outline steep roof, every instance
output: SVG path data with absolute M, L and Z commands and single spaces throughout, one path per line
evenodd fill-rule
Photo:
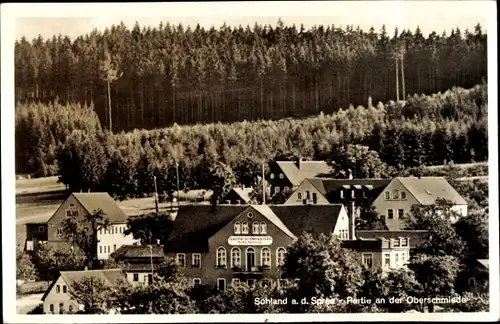
M 138 258 L 144 257 L 151 258 L 151 254 L 153 258 L 164 258 L 165 256 L 164 252 L 163 245 L 152 245 L 152 252 L 150 246 L 151 245 L 123 245 L 109 256 L 115 259 Z
M 117 284 L 121 280 L 126 280 L 126 276 L 121 269 L 101 269 L 99 270 L 94 270 L 72 271 L 61 271 L 59 275 L 52 283 L 47 290 L 42 298 L 42 302 L 51 290 L 59 278 L 61 276 L 69 288 L 67 289 L 72 289 L 74 282 L 78 281 L 84 278 L 92 278 L 97 280 L 99 279 L 103 281 L 105 285 L 113 286 Z
M 329 204 L 327 205 L 252 205 L 248 206 L 230 205 L 223 205 L 214 207 L 201 205 L 189 206 L 181 206 L 175 221 L 173 229 L 166 246 L 167 251 L 185 252 L 204 251 L 208 251 L 208 239 L 248 208 L 252 208 L 268 219 L 285 233 L 294 239 L 305 231 L 311 232 L 315 237 L 321 233 L 328 235 L 335 225 L 343 206 L 339 204 Z
M 101 209 L 112 224 L 127 223 L 127 216 L 114 200 L 108 193 L 102 192 L 94 192 L 92 193 L 72 193 L 72 194 L 88 212 L 92 214 L 96 209 Z
M 406 237 L 410 238 L 410 248 L 414 248 L 428 236 L 428 230 L 402 230 L 398 231 L 380 230 L 356 230 L 356 234 L 355 234 L 357 238 L 366 239 L 374 239 L 382 238 L 389 239 L 393 238 L 395 239 L 401 237 Z
M 277 161 L 276 163 L 280 168 L 283 172 L 285 176 L 294 186 L 298 186 L 304 179 L 314 177 L 321 175 L 325 175 L 330 173 L 331 169 L 325 161 L 300 161 L 300 163 L 292 161 Z M 298 168 L 297 163 L 299 166 Z
M 244 203 L 249 203 L 251 199 L 249 195 L 253 192 L 253 188 L 246 188 L 234 187 L 236 188 L 232 188 L 228 195 L 232 192 L 235 192 L 241 199 Z M 224 201 L 225 199 L 221 200 Z
M 397 177 L 396 179 L 411 193 L 420 204 L 425 205 L 435 204 L 436 199 L 440 198 L 452 201 L 454 204 L 461 205 L 467 205 L 467 203 L 463 197 L 452 187 L 444 177 Z
M 338 179 L 319 177 L 311 178 L 304 179 L 311 183 L 322 194 L 332 203 L 335 202 L 333 198 L 332 194 L 342 189 L 352 189 L 350 188 L 358 189 L 363 188 L 370 190 L 371 193 L 370 198 L 376 198 L 380 193 L 391 181 L 391 179 Z

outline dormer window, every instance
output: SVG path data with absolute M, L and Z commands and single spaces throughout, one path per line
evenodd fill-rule
M 241 234 L 241 224 L 238 222 L 237 221 L 234 225 L 234 233 L 237 234 Z

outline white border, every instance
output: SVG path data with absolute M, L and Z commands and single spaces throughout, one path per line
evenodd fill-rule
M 11 323 L 31 323 L 35 320 L 40 323 L 86 323 L 105 322 L 114 323 L 139 321 L 144 323 L 163 322 L 231 322 L 240 321 L 249 322 L 274 321 L 278 322 L 301 321 L 352 321 L 361 320 L 380 321 L 413 320 L 456 321 L 499 320 L 499 295 L 498 180 L 497 85 L 497 48 L 496 7 L 494 1 L 443 1 L 421 2 L 433 6 L 431 10 L 427 7 L 423 12 L 427 11 L 429 15 L 437 12 L 442 18 L 452 14 L 455 7 L 468 8 L 482 6 L 487 21 L 488 48 L 489 120 L 489 174 L 493 176 L 489 180 L 490 222 L 490 312 L 479 315 L 475 313 L 393 314 L 291 314 L 213 315 L 96 315 L 92 316 L 80 315 L 17 315 L 13 303 L 15 292 L 15 249 L 15 236 L 12 230 L 15 222 L 15 191 L 14 152 L 14 85 L 13 81 L 14 73 L 13 51 L 15 19 L 23 17 L 82 17 L 105 18 L 112 12 L 117 18 L 115 23 L 119 23 L 121 18 L 160 17 L 159 13 L 167 13 L 171 17 L 193 17 L 201 21 L 208 16 L 215 16 L 227 19 L 229 25 L 234 17 L 268 17 L 271 25 L 275 23 L 280 15 L 287 22 L 286 17 L 319 17 L 332 16 L 332 24 L 337 19 L 341 2 L 267 2 L 263 5 L 255 2 L 189 3 L 150 3 L 144 4 L 132 3 L 112 4 L 108 3 L 90 4 L 1 4 L 1 62 L 1 98 L 2 114 L 1 118 L 2 170 L 2 238 L 3 254 L 2 260 L 3 274 L 3 299 L 4 321 Z M 404 23 L 415 11 L 408 9 L 419 5 L 416 1 L 370 1 L 364 2 L 356 1 L 356 8 L 372 12 L 375 17 L 382 7 L 384 12 L 379 16 L 379 21 L 386 24 L 388 33 L 392 34 L 391 25 Z M 435 8 L 442 5 L 442 11 Z M 246 27 L 246 21 L 241 24 Z M 166 17 L 164 21 L 171 20 Z M 424 35 L 429 34 L 423 30 Z

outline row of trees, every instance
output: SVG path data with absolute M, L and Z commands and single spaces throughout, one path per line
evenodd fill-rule
M 415 31 L 395 29 L 391 36 L 386 29 L 363 31 L 358 27 L 316 26 L 308 30 L 286 25 L 280 20 L 275 27 L 256 24 L 251 28 L 223 26 L 209 29 L 161 24 L 156 27 L 142 27 L 137 24 L 130 30 L 123 23 L 101 31 L 94 31 L 74 39 L 61 35 L 45 40 L 40 36 L 30 41 L 24 38 L 15 41 L 15 78 L 16 100 L 24 102 L 39 101 L 47 103 L 58 98 L 64 101 L 85 104 L 93 102 L 100 119 L 112 131 L 140 128 L 164 127 L 176 123 L 181 124 L 280 118 L 294 116 L 305 116 L 323 111 L 328 114 L 343 106 L 365 104 L 370 96 L 377 101 L 405 99 L 407 95 L 438 92 L 456 86 L 470 87 L 487 77 L 487 37 L 479 23 L 473 31 L 456 29 L 423 35 L 418 27 Z

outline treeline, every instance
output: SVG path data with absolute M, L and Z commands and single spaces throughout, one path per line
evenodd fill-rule
M 471 31 L 457 28 L 440 34 L 433 32 L 426 37 L 419 30 L 387 31 L 384 26 L 378 33 L 372 28 L 368 31 L 352 27 L 316 26 L 308 30 L 278 21 L 277 26 L 232 27 L 224 25 L 218 29 L 165 24 L 152 28 L 140 27 L 137 23 L 130 31 L 123 23 L 101 31 L 94 30 L 73 40 L 61 35 L 45 40 L 41 37 L 30 40 L 23 38 L 15 42 L 15 100 L 22 102 L 38 101 L 46 103 L 56 100 L 85 104 L 93 103 L 101 122 L 108 128 L 112 120 L 112 131 L 163 127 L 174 124 L 184 124 L 284 118 L 334 112 L 342 106 L 365 104 L 370 96 L 376 101 L 406 99 L 407 95 L 438 92 L 457 86 L 469 88 L 487 77 L 487 37 L 479 24 Z
M 391 106 L 377 106 L 351 108 L 329 115 L 324 115 L 303 119 L 287 119 L 275 121 L 243 122 L 228 124 L 216 124 L 174 127 L 149 131 L 145 130 L 111 135 L 107 133 L 92 133 L 85 131 L 77 131 L 68 136 L 58 155 L 59 168 L 62 181 L 74 191 L 84 190 L 105 191 L 120 197 L 141 196 L 154 192 L 154 176 L 157 180 L 157 188 L 160 193 L 170 193 L 176 189 L 176 164 L 178 165 L 180 190 L 209 189 L 220 192 L 237 183 L 252 185 L 261 174 L 262 164 L 278 159 L 304 158 L 336 161 L 340 150 L 347 145 L 359 144 L 377 153 L 383 162 L 399 173 L 408 168 L 423 165 L 441 165 L 449 162 L 462 163 L 488 160 L 488 150 L 486 105 L 474 108 L 476 112 L 482 111 L 481 117 L 464 115 L 458 120 L 441 118 L 433 120 L 426 116 L 412 119 L 387 117 Z M 455 89 L 442 95 L 431 96 L 428 101 L 451 100 L 442 98 L 468 95 L 454 107 L 458 112 L 475 103 L 467 98 L 483 91 L 483 85 L 472 90 Z M 437 111 L 442 111 L 446 105 L 439 105 Z M 411 100 L 401 110 L 413 105 Z

